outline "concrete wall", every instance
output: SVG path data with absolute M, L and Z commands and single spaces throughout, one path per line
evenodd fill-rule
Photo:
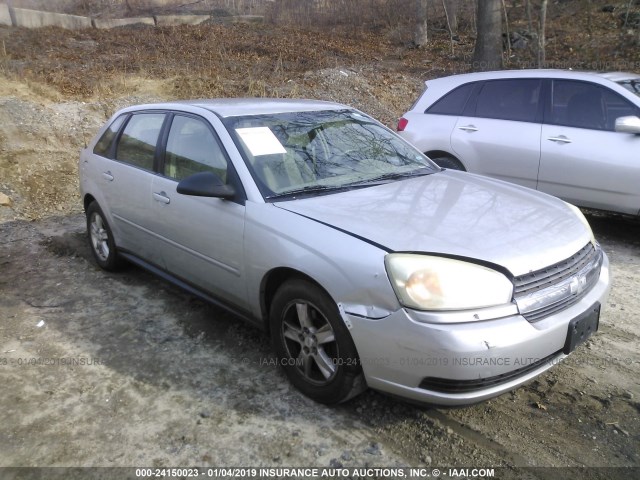
M 26 9 L 12 8 L 15 19 L 15 25 L 19 27 L 34 28 L 49 26 L 55 26 L 68 29 L 79 29 L 92 27 L 91 19 L 86 17 L 39 11 Z
M 161 26 L 188 25 L 196 25 L 204 22 L 212 18 L 208 15 L 159 15 L 155 17 L 157 26 Z
M 112 28 L 138 24 L 142 24 L 146 25 L 155 26 L 154 18 L 150 17 L 140 17 L 136 18 L 112 19 L 94 19 L 93 22 L 94 27 L 100 29 L 108 29 Z
M 99 18 L 93 19 L 86 17 L 12 7 L 0 2 L 0 25 L 15 26 L 29 28 L 37 28 L 49 26 L 55 26 L 68 29 L 96 28 L 103 29 L 139 24 L 154 26 L 195 25 L 211 20 L 215 23 L 259 22 L 263 21 L 263 17 L 250 15 L 225 17 L 212 17 L 208 15 L 160 15 L 153 17 L 146 17 L 115 19 L 105 19 Z M 176 0 L 167 0 L 168 3 Z
M 0 25 L 4 25 L 11 26 L 12 24 L 9 8 L 6 4 L 0 4 Z

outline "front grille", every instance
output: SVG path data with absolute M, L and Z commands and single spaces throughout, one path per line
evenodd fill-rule
M 564 309 L 574 304 L 582 298 L 598 281 L 602 259 L 601 249 L 590 242 L 585 247 L 569 258 L 556 264 L 540 270 L 519 276 L 514 279 L 514 298 L 523 316 L 530 322 L 535 322 Z
M 551 365 L 560 352 L 556 352 L 544 358 L 538 360 L 518 369 L 499 375 L 491 377 L 468 380 L 457 380 L 434 377 L 427 377 L 423 379 L 419 385 L 419 388 L 438 392 L 454 394 L 467 393 L 477 391 L 496 386 L 515 380 L 540 367 L 545 364 Z

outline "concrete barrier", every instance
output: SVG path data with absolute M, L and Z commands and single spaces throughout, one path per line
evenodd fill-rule
M 6 4 L 0 4 L 0 25 L 4 25 L 11 26 L 12 24 L 9 8 Z
M 264 22 L 264 16 L 258 15 L 240 15 L 238 16 L 234 16 L 230 17 L 232 22 L 235 23 L 260 23 Z
M 131 25 L 140 24 L 146 25 L 155 26 L 154 18 L 150 17 L 140 17 L 136 18 L 110 19 L 93 19 L 93 27 L 100 29 L 107 29 Z
M 92 28 L 92 23 L 90 18 L 78 16 L 24 9 L 16 8 L 11 8 L 15 18 L 16 26 L 30 28 L 38 28 L 48 26 L 55 26 L 68 29 L 73 29 Z
M 202 23 L 211 19 L 210 15 L 159 15 L 155 17 L 156 21 L 156 25 L 160 27 L 163 26 L 188 25 L 197 25 Z
M 0 25 L 17 26 L 29 28 L 38 28 L 48 26 L 55 26 L 68 29 L 96 28 L 101 29 L 107 29 L 129 25 L 140 24 L 154 26 L 197 25 L 207 21 L 215 23 L 258 23 L 264 20 L 263 16 L 248 15 L 221 17 L 212 17 L 208 15 L 161 15 L 153 17 L 144 17 L 113 19 L 97 18 L 93 20 L 86 17 L 10 7 L 5 4 L 0 4 Z

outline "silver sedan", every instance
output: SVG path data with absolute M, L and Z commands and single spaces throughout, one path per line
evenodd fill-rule
M 361 112 L 339 104 L 314 101 L 236 99 L 133 106 L 116 113 L 81 154 L 79 172 L 91 249 L 99 266 L 114 271 L 127 259 L 265 329 L 270 335 L 277 360 L 295 386 L 309 397 L 324 403 L 343 402 L 369 387 L 418 401 L 454 405 L 472 403 L 504 393 L 537 376 L 570 353 L 598 329 L 601 306 L 609 291 L 608 261 L 579 210 L 556 198 L 495 180 L 449 170 L 444 171 L 386 127 Z

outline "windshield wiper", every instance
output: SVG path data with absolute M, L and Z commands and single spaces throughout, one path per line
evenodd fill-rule
M 426 167 L 406 172 L 396 172 L 388 173 L 369 179 L 355 182 L 345 185 L 349 187 L 360 186 L 364 186 L 368 185 L 385 183 L 388 181 L 419 176 L 428 175 L 437 172 L 427 167 Z
M 338 191 L 354 189 L 354 188 L 371 186 L 386 183 L 391 180 L 428 175 L 436 172 L 428 167 L 424 167 L 419 169 L 401 173 L 395 172 L 382 175 L 362 181 L 358 181 L 340 185 L 328 186 L 330 185 L 310 185 L 300 188 L 270 195 L 264 198 L 269 199 L 293 197 L 299 195 L 310 195 L 320 193 L 325 193 L 331 191 Z
M 265 199 L 269 199 L 289 197 L 295 197 L 296 195 L 322 193 L 329 191 L 332 191 L 348 189 L 350 187 L 339 185 L 341 186 L 314 185 L 308 185 L 308 186 L 271 195 L 265 197 Z

